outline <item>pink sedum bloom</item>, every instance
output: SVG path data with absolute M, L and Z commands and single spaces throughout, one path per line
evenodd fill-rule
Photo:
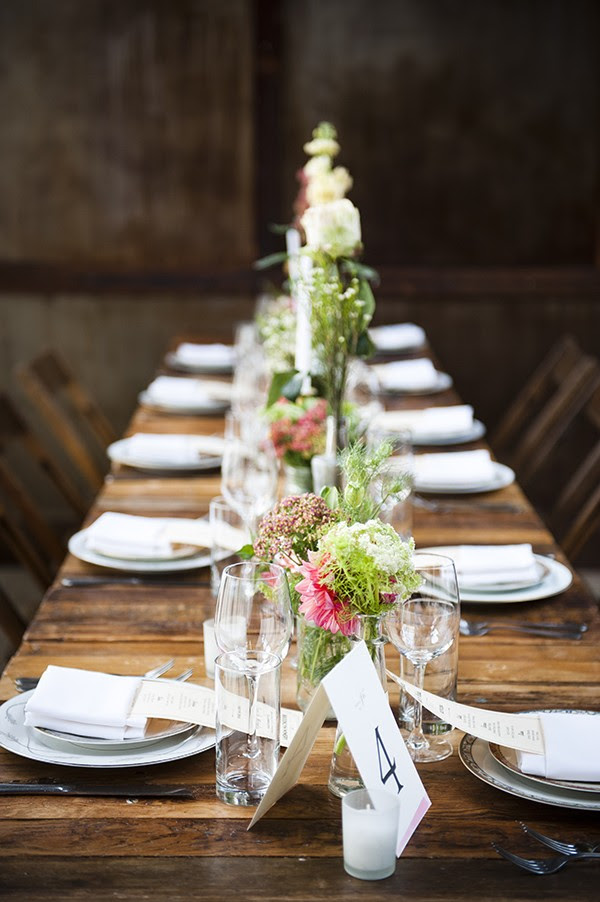
M 316 553 L 308 551 L 309 560 L 301 566 L 300 571 L 304 577 L 296 586 L 296 591 L 300 594 L 301 601 L 299 612 L 303 614 L 309 622 L 329 631 L 333 634 L 340 632 L 347 637 L 353 635 L 355 631 L 355 619 L 349 616 L 349 606 L 339 600 L 327 585 L 328 575 L 326 568 L 327 558 L 321 560 L 321 569 L 312 563 L 317 557 Z

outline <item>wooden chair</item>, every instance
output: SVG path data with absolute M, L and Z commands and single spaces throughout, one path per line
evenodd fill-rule
M 0 463 L 4 468 L 3 473 L 9 468 L 5 458 L 13 445 L 19 454 L 24 452 L 49 478 L 73 510 L 82 518 L 89 508 L 89 501 L 85 499 L 79 489 L 70 479 L 48 450 L 44 448 L 40 440 L 31 430 L 27 422 L 7 395 L 0 392 Z
M 68 367 L 55 351 L 45 351 L 28 364 L 17 369 L 17 375 L 26 392 L 93 491 L 97 491 L 103 480 L 105 469 L 99 461 L 104 453 L 106 446 L 116 439 L 112 428 L 102 412 L 76 379 Z
M 0 586 L 0 630 L 4 633 L 14 650 L 19 645 L 26 627 L 26 623 L 14 607 L 10 599 Z
M 582 412 L 582 416 L 595 437 L 591 448 L 573 474 L 560 494 L 550 516 L 550 524 L 554 529 L 567 556 L 572 559 L 576 558 L 600 527 L 600 383 Z
M 510 408 L 491 438 L 490 442 L 497 456 L 508 463 L 516 470 L 521 485 L 527 486 L 531 479 L 549 457 L 555 445 L 587 403 L 598 381 L 598 364 L 593 358 L 584 354 L 571 336 L 564 336 L 537 370 Z

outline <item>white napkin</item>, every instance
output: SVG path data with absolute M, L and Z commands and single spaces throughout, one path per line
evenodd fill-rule
M 106 511 L 85 532 L 85 544 L 88 549 L 100 554 L 127 560 L 168 559 L 174 557 L 174 544 L 192 545 L 209 548 L 212 542 L 210 524 L 204 519 L 193 520 L 180 518 L 159 518 L 138 516 Z
M 373 423 L 374 427 L 392 431 L 407 429 L 411 431 L 413 439 L 416 443 L 422 438 L 442 438 L 469 433 L 473 426 L 473 408 L 469 405 L 454 405 L 456 406 L 426 408 L 421 410 L 384 411 L 376 416 Z
M 162 464 L 195 465 L 203 455 L 222 456 L 225 446 L 224 438 L 217 436 L 213 436 L 166 434 L 153 434 L 137 433 L 119 443 L 128 457 L 149 464 Z
M 598 782 L 600 778 L 600 715 L 587 714 L 583 712 L 547 712 L 539 715 L 543 731 L 545 751 L 544 755 L 517 751 L 518 766 L 523 773 L 559 780 Z
M 435 387 L 438 381 L 438 374 L 431 360 L 423 358 L 413 360 L 395 361 L 385 364 L 375 365 L 373 368 L 383 388 L 389 390 L 425 390 Z
M 483 450 L 416 455 L 415 460 L 415 484 L 418 490 L 420 484 L 434 487 L 467 488 L 473 486 L 486 485 L 492 481 L 495 474 L 494 465 L 488 451 Z
M 496 585 L 537 579 L 538 567 L 530 544 L 520 544 L 518 545 L 465 545 L 457 547 L 452 554 L 461 588 L 467 589 L 471 586 Z
M 25 707 L 25 725 L 49 728 L 78 735 L 111 739 L 138 738 L 143 737 L 146 725 L 146 718 L 139 715 L 134 716 L 130 713 L 141 679 L 137 677 L 115 676 L 103 673 L 50 665 L 43 674 L 37 686 Z
M 377 349 L 381 351 L 398 351 L 409 348 L 420 347 L 425 341 L 426 336 L 424 330 L 419 326 L 412 323 L 400 323 L 370 328 L 369 332 L 370 336 Z
M 179 344 L 174 354 L 181 363 L 192 366 L 202 365 L 223 366 L 231 366 L 234 362 L 234 352 L 232 347 L 228 345 L 218 343 L 208 344 L 200 344 L 185 342 Z
M 167 376 L 159 376 L 146 388 L 146 394 L 150 400 L 160 403 L 182 406 L 193 406 L 201 403 L 221 401 L 230 401 L 232 393 L 232 387 L 228 382 L 196 379 L 183 377 Z

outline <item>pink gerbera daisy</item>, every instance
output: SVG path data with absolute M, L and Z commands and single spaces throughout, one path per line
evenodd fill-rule
M 355 619 L 349 616 L 349 610 L 347 605 L 337 597 L 327 585 L 329 575 L 327 571 L 328 555 L 317 563 L 318 557 L 316 553 L 308 551 L 309 561 L 302 564 L 300 571 L 305 578 L 296 585 L 296 589 L 302 599 L 298 610 L 310 622 L 333 633 L 341 632 L 347 636 L 353 635 L 355 628 Z

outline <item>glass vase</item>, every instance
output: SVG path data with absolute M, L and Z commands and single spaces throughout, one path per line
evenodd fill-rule
M 340 633 L 334 634 L 327 630 L 307 622 L 304 616 L 299 615 L 296 622 L 297 628 L 297 692 L 296 699 L 299 708 L 303 711 L 307 708 L 321 680 L 345 655 L 352 647 L 349 639 Z M 326 719 L 335 720 L 335 713 L 330 709 Z
M 342 730 L 338 724 L 332 756 L 328 786 L 332 793 L 340 798 L 350 791 L 365 787 Z M 350 649 L 353 642 L 364 640 L 382 685 L 386 690 L 387 680 L 385 669 L 385 656 L 384 647 L 387 640 L 383 633 L 383 615 L 358 615 L 356 619 L 356 627 L 354 635 L 350 637 Z
M 297 495 L 312 492 L 313 488 L 313 482 L 310 462 L 302 466 L 295 466 L 288 464 L 284 464 L 284 495 Z

